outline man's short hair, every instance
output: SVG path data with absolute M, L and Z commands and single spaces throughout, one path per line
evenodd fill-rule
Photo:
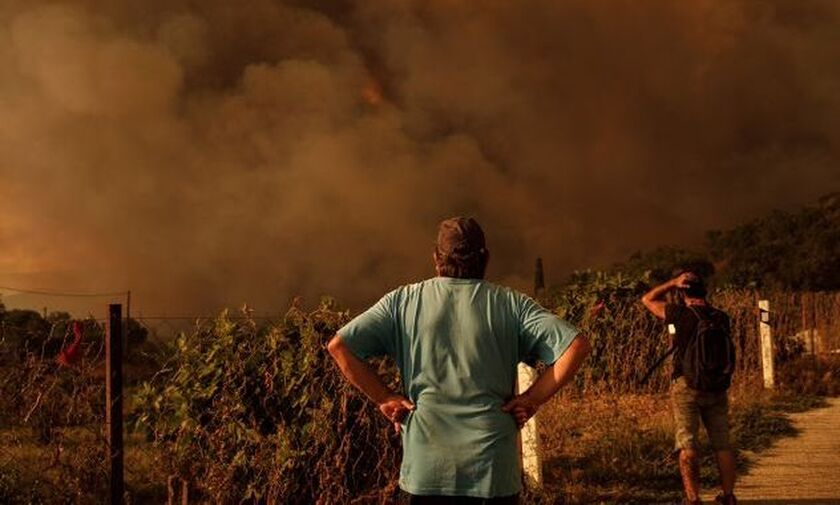
M 694 279 L 686 281 L 687 286 L 680 289 L 687 298 L 706 298 L 707 294 L 707 289 L 702 277 L 698 273 L 688 270 L 684 272 L 694 274 Z
M 448 218 L 439 224 L 435 253 L 436 263 L 441 275 L 447 277 L 484 279 L 488 256 L 484 232 L 476 220 L 471 217 L 459 217 Z

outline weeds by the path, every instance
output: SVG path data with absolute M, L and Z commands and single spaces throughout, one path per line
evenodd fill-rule
M 592 395 L 582 396 L 562 395 L 548 405 L 541 414 L 540 424 L 544 451 L 546 494 L 543 501 L 551 503 L 659 503 L 680 499 L 681 487 L 673 445 L 673 427 L 670 402 L 667 394 L 649 395 Z M 753 384 L 732 389 L 730 397 L 732 436 L 739 453 L 739 469 L 748 472 L 752 455 L 770 447 L 778 438 L 797 435 L 797 431 L 786 414 L 816 408 L 825 403 L 823 398 L 806 392 L 795 392 L 785 389 L 776 392 L 762 391 Z M 701 476 L 705 488 L 717 486 L 717 468 L 702 428 L 701 437 L 703 458 Z

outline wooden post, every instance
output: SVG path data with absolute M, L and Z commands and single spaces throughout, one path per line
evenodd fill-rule
M 127 354 L 129 347 L 130 330 L 129 332 L 130 325 L 131 313 L 131 292 L 129 289 L 126 293 L 126 304 L 124 338 L 124 343 L 123 352 Z
M 821 335 L 818 320 L 818 307 L 820 300 L 816 293 L 809 293 L 810 301 L 810 308 L 809 312 L 811 333 L 811 342 L 812 352 L 815 357 L 822 351 Z
M 801 317 L 802 321 L 801 325 L 802 329 L 798 336 L 800 336 L 806 352 L 812 355 L 816 355 L 817 351 L 815 344 L 815 338 L 816 328 L 815 319 L 814 297 L 813 293 L 802 293 L 800 297 L 801 301 Z
M 167 505 L 176 505 L 175 498 L 176 500 L 175 484 L 176 476 L 170 475 L 167 479 Z
M 520 434 L 521 452 L 521 461 L 523 472 L 526 477 L 526 481 L 534 485 L 538 488 L 542 487 L 543 479 L 542 466 L 539 442 L 537 419 L 535 416 L 528 420 L 521 430 Z M 518 366 L 518 393 L 523 392 L 536 380 L 537 374 L 535 369 L 520 362 Z
M 812 338 L 813 353 L 815 357 L 819 354 L 823 352 L 823 348 L 822 335 L 819 330 L 816 326 L 813 331 Z
M 810 334 L 807 313 L 807 293 L 801 293 L 799 296 L 799 300 L 801 316 L 800 332 L 799 330 L 796 335 L 796 340 L 802 344 L 806 353 L 809 354 L 813 354 L 812 341 Z
M 109 318 L 106 342 L 106 415 L 108 454 L 110 465 L 109 500 L 110 505 L 122 505 L 124 501 L 124 457 L 123 434 L 123 421 L 122 348 L 123 340 L 122 305 L 112 303 L 109 307 Z
M 181 505 L 189 505 L 189 481 L 182 479 L 181 482 L 181 488 L 182 492 L 181 497 Z
M 526 422 L 520 432 L 520 444 L 521 466 L 527 482 L 541 489 L 543 480 L 537 421 L 536 415 Z M 520 363 L 518 368 L 516 388 L 518 393 L 522 393 L 530 387 L 537 378 L 536 370 L 530 366 Z M 542 260 L 538 257 L 535 262 L 534 295 L 537 299 L 544 292 L 544 274 Z
M 772 329 L 770 323 L 770 309 L 768 300 L 762 300 L 758 301 L 759 313 L 760 344 L 761 352 L 764 384 L 765 388 L 775 388 L 774 373 L 774 357 L 772 337 Z

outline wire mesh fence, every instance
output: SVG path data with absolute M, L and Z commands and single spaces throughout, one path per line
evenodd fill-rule
M 125 470 L 128 502 L 159 503 L 186 497 L 192 502 L 345 503 L 389 503 L 394 500 L 400 451 L 397 436 L 373 406 L 343 381 L 325 351 L 325 343 L 351 315 L 327 303 L 310 312 L 295 306 L 279 317 L 258 317 L 246 312 L 209 317 L 140 317 L 127 321 L 124 363 L 126 428 Z M 38 317 L 6 311 L 0 321 L 0 503 L 100 503 L 106 492 L 104 321 L 93 319 L 75 321 L 66 316 Z M 760 387 L 761 362 L 758 347 L 758 298 L 770 299 L 777 359 L 782 363 L 805 353 L 828 353 L 838 348 L 840 293 L 763 293 L 731 290 L 714 294 L 713 303 L 730 314 L 738 353 L 737 388 Z M 595 316 L 588 314 L 574 321 L 592 339 L 593 351 L 576 385 L 582 393 L 662 393 L 668 386 L 668 366 L 662 367 L 645 386 L 639 381 L 652 361 L 669 347 L 663 325 L 645 311 L 634 297 L 608 300 Z M 374 366 L 397 388 L 392 362 L 379 360 Z
M 102 428 L 104 421 L 104 374 L 101 368 L 104 330 L 99 323 L 92 320 L 84 321 L 80 326 L 86 341 L 75 348 L 72 365 L 60 363 L 61 352 L 72 345 L 73 335 L 71 321 L 51 321 L 46 335 L 40 332 L 45 328 L 32 318 L 15 320 L 6 316 L 1 327 L 0 342 L 2 361 L 0 372 L 0 396 L 3 404 L 0 408 L 0 501 L 5 503 L 55 501 L 76 501 L 81 497 L 103 496 L 107 478 L 104 454 L 105 440 Z

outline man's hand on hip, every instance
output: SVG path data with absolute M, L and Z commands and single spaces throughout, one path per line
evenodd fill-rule
M 400 424 L 410 412 L 414 410 L 415 406 L 407 399 L 401 395 L 393 394 L 386 397 L 377 405 L 380 411 L 388 420 L 392 422 L 396 432 L 399 433 L 400 429 Z
M 522 428 L 529 419 L 535 415 L 538 409 L 538 404 L 530 398 L 523 394 L 516 396 L 501 407 L 503 411 L 511 414 L 514 418 L 519 428 Z
M 511 414 L 520 428 L 536 413 L 539 406 L 547 401 L 564 385 L 571 381 L 583 361 L 591 351 L 591 347 L 587 338 L 582 335 L 577 335 L 563 354 L 551 366 L 544 370 L 535 382 L 523 393 L 515 397 L 502 406 L 502 410 Z
M 392 422 L 397 432 L 399 432 L 399 424 L 415 406 L 403 396 L 392 392 L 382 381 L 377 374 L 363 361 L 356 357 L 342 341 L 342 337 L 337 335 L 328 343 L 327 350 L 335 360 L 340 370 L 349 381 L 373 401 L 377 406 L 382 414 Z

